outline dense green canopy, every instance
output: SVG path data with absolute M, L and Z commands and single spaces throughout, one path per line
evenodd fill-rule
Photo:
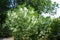
M 55 1 L 53 4 L 51 0 L 17 0 L 17 2 L 20 6 L 20 4 L 26 4 L 24 5 L 28 7 L 29 5 L 33 7 L 33 9 L 34 7 L 36 11 L 37 10 L 39 14 L 40 12 L 40 14 L 44 12 L 44 13 L 48 13 L 52 14 L 56 12 L 56 10 L 54 10 L 58 7 L 58 3 L 57 5 Z
M 47 13 L 54 14 L 56 13 L 56 9 L 58 8 L 58 5 L 55 1 L 54 3 L 50 0 L 15 0 L 16 4 L 17 2 L 17 6 L 15 9 L 14 7 L 12 13 L 10 9 L 9 11 L 9 8 L 6 6 L 9 5 L 9 0 L 0 0 L 0 28 L 2 28 L 0 31 L 0 37 L 4 37 L 7 36 L 5 35 L 10 36 L 11 35 L 11 31 L 10 32 L 11 29 L 15 38 L 15 40 L 59 40 L 60 38 L 60 18 L 52 19 L 49 17 L 44 18 L 41 14 L 43 13 Z M 8 30 L 9 32 L 8 31 L 8 35 L 7 34 L 6 29 L 7 30 Z M 3 30 L 4 27 L 4 32 Z M 6 35 L 5 34 L 6 32 Z
M 38 13 L 40 13 L 41 15 L 42 12 L 46 13 L 50 13 L 51 14 L 56 12 L 56 10 L 54 10 L 58 7 L 58 3 L 57 5 L 55 1 L 53 4 L 51 0 L 15 0 L 15 3 L 16 1 L 19 5 L 24 4 L 25 4 L 26 7 L 30 6 L 29 5 L 33 7 L 33 9 L 34 7 L 36 11 L 37 9 Z M 7 5 L 9 4 L 9 1 L 7 0 L 0 0 L 0 11 L 3 10 L 5 10 Z

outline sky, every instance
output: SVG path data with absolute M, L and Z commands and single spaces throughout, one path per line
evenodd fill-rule
M 42 14 L 44 17 L 49 16 L 51 16 L 51 18 L 56 18 L 60 16 L 60 7 L 59 9 L 58 7 L 57 12 L 54 16 L 47 14 Z M 60 0 L 52 0 L 52 2 L 55 2 L 59 4 L 59 8 L 60 6 Z

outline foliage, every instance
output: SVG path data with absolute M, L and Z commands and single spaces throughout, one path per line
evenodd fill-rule
M 29 5 L 34 8 L 35 8 L 36 12 L 37 10 L 39 14 L 44 13 L 42 12 L 46 13 L 55 14 L 56 12 L 56 8 L 57 10 L 58 5 L 55 1 L 53 4 L 51 0 L 15 0 L 15 3 L 16 1 L 19 5 L 26 4 L 24 5 L 28 8 Z M 9 5 L 9 0 L 0 0 L 0 12 L 2 10 L 6 10 L 7 8 L 8 3 Z
M 12 31 L 14 36 L 15 36 L 15 40 L 42 40 L 42 39 L 46 40 L 44 39 L 49 40 L 58 40 L 60 36 L 60 18 L 54 19 L 52 19 L 49 17 L 44 18 L 41 14 L 44 13 L 48 13 L 53 14 L 54 12 L 54 15 L 58 6 L 58 5 L 55 1 L 53 4 L 51 0 L 16 0 L 19 5 L 16 7 L 18 8 L 16 8 L 11 12 L 10 10 L 6 11 L 7 7 L 6 9 L 6 5 L 8 5 L 8 1 L 6 0 L 0 0 L 0 5 L 1 3 L 0 7 L 0 11 L 4 11 L 4 13 L 2 12 L 4 14 L 0 14 L 0 22 L 1 28 L 0 26 L 1 30 L 0 28 L 0 35 L 1 33 L 0 37 L 7 37 L 12 36 Z
M 20 0 L 16 0 L 19 2 L 16 2 L 20 5 L 21 4 L 25 4 L 26 7 L 30 6 L 29 5 L 34 8 L 35 8 L 36 12 L 37 10 L 39 15 L 40 14 L 44 12 L 45 13 L 55 14 L 56 12 L 56 10 L 58 6 L 58 5 L 55 1 L 54 3 L 50 0 L 22 0 L 24 1 Z
M 0 14 L 2 11 L 6 11 L 7 9 L 7 7 L 6 7 L 8 3 L 8 1 L 6 0 L 0 0 Z
M 5 38 L 14 36 L 12 34 L 12 30 L 10 30 L 9 26 L 6 26 L 6 24 L 2 24 L 0 27 L 0 38 Z
M 51 34 L 49 35 L 49 39 L 47 40 L 60 40 L 60 16 L 59 18 L 53 19 L 53 21 L 51 25 L 52 31 L 51 29 Z
M 7 24 L 7 26 L 11 27 L 12 30 L 13 30 L 13 32 L 16 32 L 17 35 L 16 36 L 21 40 L 24 38 L 24 36 L 29 36 L 37 32 L 35 32 L 35 29 L 33 30 L 34 27 L 35 27 L 35 24 L 37 24 L 36 20 L 37 21 L 37 13 L 36 12 L 34 12 L 34 10 L 30 10 L 30 11 L 25 7 L 24 8 L 19 8 L 19 10 L 17 11 L 15 10 L 15 12 L 13 11 L 13 13 L 11 14 L 10 11 L 8 12 L 8 18 L 6 19 L 6 24 Z M 33 33 L 30 33 L 30 30 L 33 31 Z M 18 37 L 18 36 L 21 36 L 21 37 Z M 18 40 L 17 38 L 16 40 Z M 30 12 L 32 12 L 30 13 Z M 32 30 L 31 29 L 32 29 Z M 36 30 L 37 31 L 37 30 Z
M 9 10 L 7 14 L 8 16 L 6 20 L 6 23 L 5 24 L 11 28 L 11 31 L 12 29 L 15 36 L 15 40 L 34 40 L 32 39 L 37 40 L 41 38 L 45 38 L 46 36 L 46 39 L 51 32 L 51 27 L 50 26 L 52 22 L 52 21 L 49 17 L 45 18 L 44 17 L 40 15 L 38 19 L 38 16 L 37 11 L 34 11 L 34 8 L 30 7 L 28 10 L 26 7 L 21 7 L 20 5 L 18 9 L 13 9 L 15 10 L 11 13 Z M 18 11 L 17 12 L 17 10 L 18 10 Z
M 2 38 L 11 37 L 12 35 L 12 30 L 10 30 L 9 26 L 6 26 L 5 21 L 5 20 L 7 16 L 6 13 L 8 12 L 3 12 L 5 13 L 0 13 L 0 38 Z

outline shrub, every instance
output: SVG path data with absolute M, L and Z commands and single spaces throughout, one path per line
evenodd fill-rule
M 7 26 L 8 26 L 12 29 L 10 30 L 13 30 L 13 33 L 15 37 L 15 40 L 39 40 L 41 38 L 46 38 L 46 40 L 48 36 L 51 32 L 51 27 L 50 26 L 52 22 L 52 21 L 49 17 L 45 18 L 42 16 L 40 14 L 39 18 L 38 15 L 37 11 L 34 11 L 34 8 L 30 7 L 28 9 L 25 7 L 20 7 L 20 5 L 18 9 L 14 9 L 14 11 L 12 11 L 12 14 L 9 10 L 7 14 L 9 16 L 6 18 L 6 22 Z

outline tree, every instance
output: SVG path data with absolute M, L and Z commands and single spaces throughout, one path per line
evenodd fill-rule
M 9 0 L 0 0 L 0 14 L 3 10 L 4 12 L 7 8 L 6 5 L 7 7 L 8 1 Z
M 13 31 L 15 36 L 15 40 L 34 40 L 32 39 L 37 40 L 38 40 L 42 38 L 43 40 L 43 38 L 47 38 L 50 33 L 51 27 L 50 26 L 52 22 L 50 18 L 51 17 L 44 18 L 44 17 L 40 15 L 38 19 L 38 15 L 37 11 L 34 11 L 34 8 L 30 7 L 30 9 L 25 8 L 27 7 L 22 7 L 20 5 L 18 9 L 14 9 L 13 13 L 11 15 L 11 12 L 9 10 L 7 14 L 8 16 L 5 21 L 6 26 L 10 26 L 8 27 L 11 28 Z
M 53 29 L 53 27 L 51 26 L 53 23 L 52 20 L 50 19 L 50 17 L 45 18 L 43 16 L 41 16 L 42 13 L 49 13 L 52 14 L 55 13 L 58 6 L 58 4 L 56 4 L 56 2 L 53 3 L 52 2 L 51 0 L 16 0 L 18 4 L 17 8 L 14 9 L 12 13 L 10 11 L 7 11 L 7 13 L 5 13 L 6 12 L 5 9 L 7 9 L 6 6 L 8 4 L 8 1 L 6 0 L 4 1 L 4 0 L 1 0 L 0 2 L 1 2 L 1 8 L 0 9 L 4 11 L 4 13 L 2 11 L 3 15 L 1 15 L 1 17 L 2 19 L 0 19 L 3 22 L 2 19 L 4 19 L 4 22 L 3 25 L 7 26 L 12 29 L 11 30 L 13 30 L 15 37 L 16 37 L 16 40 L 39 40 L 39 38 L 45 38 L 45 37 L 48 37 L 50 33 L 52 33 L 51 29 Z M 5 15 L 6 16 L 7 15 L 6 21 L 4 18 L 5 18 L 3 15 Z M 55 24 L 53 25 L 54 26 Z M 5 14 L 7 14 L 5 15 Z M 6 1 L 6 2 L 5 1 Z M 21 5 L 21 6 L 20 6 Z M 22 5 L 23 5 L 23 6 Z M 3 7 L 2 7 L 3 6 Z M 21 6 L 22 6 L 22 7 Z M 20 8 L 21 7 L 21 8 Z M 2 8 L 2 9 L 1 8 Z M 3 17 L 3 18 L 2 17 Z
M 56 12 L 56 7 L 57 9 L 58 5 L 55 1 L 53 4 L 51 0 L 15 0 L 19 5 L 24 4 L 25 4 L 26 7 L 30 6 L 29 5 L 33 7 L 33 9 L 34 7 L 36 11 L 37 10 L 39 14 L 44 13 L 42 12 L 47 13 L 48 13 L 52 14 Z M 7 9 L 6 8 L 6 5 L 8 5 L 9 1 L 10 0 L 0 0 L 0 11 L 3 10 Z
M 51 26 L 52 30 L 51 29 L 51 34 L 49 35 L 49 39 L 47 40 L 60 40 L 60 17 L 58 18 L 53 19 L 53 21 L 50 26 Z
M 48 13 L 53 14 L 54 13 L 55 15 L 56 9 L 58 6 L 58 5 L 55 1 L 53 4 L 51 0 L 22 0 L 24 1 L 20 0 L 17 0 L 19 5 L 20 5 L 22 1 L 22 4 L 25 4 L 25 6 L 29 6 L 29 5 L 33 7 L 33 9 L 34 7 L 36 11 L 37 10 L 39 14 L 44 13 Z

